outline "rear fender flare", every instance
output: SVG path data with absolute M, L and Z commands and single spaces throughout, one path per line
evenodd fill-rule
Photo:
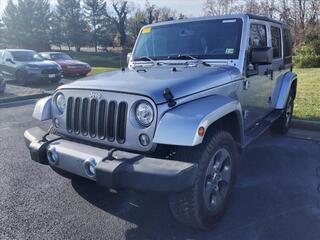
M 296 81 L 297 81 L 297 76 L 295 73 L 291 72 L 287 72 L 280 81 L 280 82 L 277 83 L 276 89 L 274 94 L 274 98 L 276 99 L 274 107 L 276 109 L 283 109 L 286 107 L 286 103 L 293 83 Z

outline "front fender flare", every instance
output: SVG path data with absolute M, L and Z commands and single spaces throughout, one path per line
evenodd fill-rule
M 51 107 L 52 97 L 50 96 L 43 98 L 38 101 L 35 106 L 33 113 L 33 117 L 38 120 L 43 121 L 51 119 Z
M 275 98 L 276 100 L 275 105 L 275 109 L 283 109 L 286 107 L 286 103 L 289 95 L 290 94 L 290 90 L 293 83 L 293 82 L 297 80 L 297 76 L 295 73 L 291 72 L 287 72 L 283 77 L 280 83 L 279 84 L 278 90 L 275 93 Z
M 165 113 L 158 125 L 153 142 L 160 144 L 187 146 L 194 146 L 202 143 L 203 137 L 198 136 L 198 128 L 203 127 L 207 130 L 211 124 L 228 114 L 236 111 L 240 115 L 239 120 L 242 128 L 243 124 L 242 112 L 240 103 L 236 100 L 228 97 L 218 95 L 214 95 L 183 104 Z

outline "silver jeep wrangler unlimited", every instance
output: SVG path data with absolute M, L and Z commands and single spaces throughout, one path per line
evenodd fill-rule
M 48 132 L 35 128 L 27 130 L 24 135 L 33 160 L 48 165 L 61 175 L 69 177 L 80 176 L 94 181 L 98 184 L 113 189 L 131 189 L 139 191 L 156 191 L 168 193 L 170 205 L 174 216 L 181 222 L 195 228 L 207 229 L 214 225 L 224 212 L 235 180 L 236 166 L 241 150 L 270 127 L 273 132 L 283 134 L 287 132 L 290 126 L 297 84 L 297 76 L 292 71 L 292 44 L 288 27 L 280 22 L 268 18 L 246 14 L 199 18 L 166 22 L 143 27 L 134 48 L 133 53 L 129 55 L 129 67 L 116 72 L 102 74 L 59 87 L 53 95 L 39 100 L 35 107 L 33 116 L 40 121 L 52 119 L 52 126 Z

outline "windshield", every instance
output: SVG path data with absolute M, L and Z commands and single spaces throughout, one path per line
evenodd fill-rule
M 33 51 L 12 51 L 11 53 L 15 61 L 25 62 L 36 61 L 43 61 L 44 59 L 37 53 Z
M 59 54 L 50 54 L 52 60 L 72 60 L 72 59 L 69 55 L 65 54 L 57 53 Z
M 133 56 L 135 60 L 146 57 L 162 60 L 170 58 L 171 59 L 178 56 L 187 55 L 202 59 L 238 59 L 241 38 L 242 26 L 242 19 L 220 19 L 218 20 L 205 20 L 192 22 L 172 24 L 152 27 L 145 27 L 140 34 Z

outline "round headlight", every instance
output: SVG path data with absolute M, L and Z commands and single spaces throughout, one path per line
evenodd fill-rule
M 150 126 L 154 118 L 154 113 L 153 108 L 151 104 L 145 101 L 143 101 L 138 104 L 136 108 L 136 118 L 139 123 L 143 126 L 146 127 Z
M 55 101 L 55 103 L 57 108 L 61 114 L 64 112 L 66 105 L 66 103 L 64 95 L 61 93 L 60 93 L 56 96 Z

